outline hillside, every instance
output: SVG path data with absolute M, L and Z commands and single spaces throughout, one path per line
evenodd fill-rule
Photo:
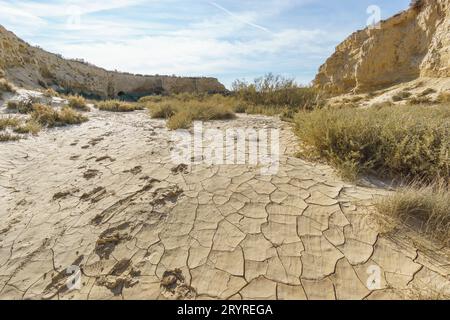
M 63 92 L 79 93 L 89 97 L 98 98 L 112 98 L 122 96 L 134 98 L 157 93 L 201 92 L 220 92 L 226 89 L 216 78 L 189 78 L 170 76 L 150 76 L 136 75 L 109 71 L 80 61 L 68 60 L 58 55 L 47 52 L 39 48 L 31 46 L 0 25 L 0 76 L 4 76 L 9 80 L 20 86 L 34 89 L 52 87 L 58 91 Z
M 336 48 L 336 52 L 332 55 L 320 69 L 314 83 L 318 87 L 334 94 L 340 94 L 352 92 L 368 92 L 392 86 L 401 83 L 419 79 L 441 79 L 450 77 L 450 0 L 422 0 L 407 10 L 381 23 L 380 28 L 362 30 L 354 33 Z

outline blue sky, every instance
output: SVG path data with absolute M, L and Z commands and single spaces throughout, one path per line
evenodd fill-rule
M 229 86 L 234 79 L 251 79 L 269 72 L 293 78 L 306 85 L 313 79 L 319 67 L 333 51 L 334 47 L 354 31 L 364 28 L 370 18 L 378 12 L 369 10 L 370 6 L 378 6 L 382 20 L 407 8 L 410 0 L 240 0 L 163 0 L 122 0 L 16 1 L 0 0 L 0 23 L 28 42 L 69 58 L 80 58 L 108 69 L 145 74 L 174 74 L 182 76 L 214 76 Z

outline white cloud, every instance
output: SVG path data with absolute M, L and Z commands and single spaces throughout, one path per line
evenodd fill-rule
M 296 27 L 272 28 L 270 18 L 289 8 L 307 3 L 314 0 L 266 0 L 262 3 L 252 0 L 241 2 L 229 1 L 230 11 L 218 2 L 211 3 L 207 0 L 198 5 L 197 12 L 181 5 L 180 11 L 175 10 L 171 11 L 170 5 L 180 4 L 180 0 L 173 0 L 166 6 L 167 1 L 136 0 L 90 1 L 86 0 L 39 3 L 28 1 L 15 1 L 13 6 L 10 2 L 0 0 L 0 4 L 8 13 L 8 24 L 30 38 L 25 39 L 55 53 L 60 53 L 67 58 L 81 58 L 105 68 L 137 73 L 154 74 L 205 75 L 229 78 L 258 75 L 271 71 L 282 66 L 286 69 L 309 69 L 319 59 L 323 59 L 324 49 L 337 38 L 335 34 L 316 29 L 309 30 Z M 157 18 L 152 20 L 136 19 L 126 14 L 126 8 L 143 4 L 149 12 L 154 5 L 163 11 L 154 12 Z M 77 28 L 67 30 L 66 19 L 68 5 L 77 4 L 82 10 L 82 18 Z M 20 21 L 25 16 L 26 20 L 36 22 L 34 26 Z M 106 10 L 110 10 L 107 15 L 98 14 Z M 302 75 L 301 80 L 305 83 L 306 76 Z M 252 8 L 261 8 L 256 11 Z

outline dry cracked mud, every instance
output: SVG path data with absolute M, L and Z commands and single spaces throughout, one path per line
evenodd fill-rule
M 401 299 L 411 297 L 416 291 L 444 294 L 450 293 L 448 250 L 420 242 L 412 231 L 382 234 L 373 209 L 374 198 L 389 193 L 381 188 L 358 187 L 344 182 L 326 165 L 311 163 L 295 158 L 296 139 L 288 125 L 274 118 L 259 116 L 239 116 L 236 120 L 208 122 L 203 126 L 213 128 L 281 128 L 281 154 L 279 171 L 273 175 L 262 175 L 258 166 L 240 165 L 173 164 L 171 160 L 172 138 L 163 121 L 150 119 L 145 112 L 122 114 L 91 112 L 89 123 L 42 132 L 39 136 L 0 145 L 0 220 L 0 299 Z M 68 284 L 78 266 L 80 285 L 75 291 Z

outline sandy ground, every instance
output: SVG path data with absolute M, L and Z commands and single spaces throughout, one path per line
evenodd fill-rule
M 179 166 L 171 162 L 172 138 L 163 121 L 150 119 L 144 111 L 125 114 L 91 112 L 89 122 L 81 125 L 50 130 L 24 140 L 0 144 L 0 299 L 330 299 L 400 299 L 410 297 L 418 291 L 431 296 L 450 292 L 448 250 L 419 244 L 413 233 L 404 231 L 394 235 L 382 235 L 373 212 L 373 199 L 388 192 L 382 189 L 357 187 L 345 183 L 335 175 L 330 167 L 308 163 L 293 156 L 296 140 L 289 126 L 273 118 L 258 116 L 242 116 L 232 121 L 215 121 L 204 125 L 211 128 L 282 128 L 280 167 L 275 175 L 262 175 L 259 167 L 247 165 L 195 165 Z

